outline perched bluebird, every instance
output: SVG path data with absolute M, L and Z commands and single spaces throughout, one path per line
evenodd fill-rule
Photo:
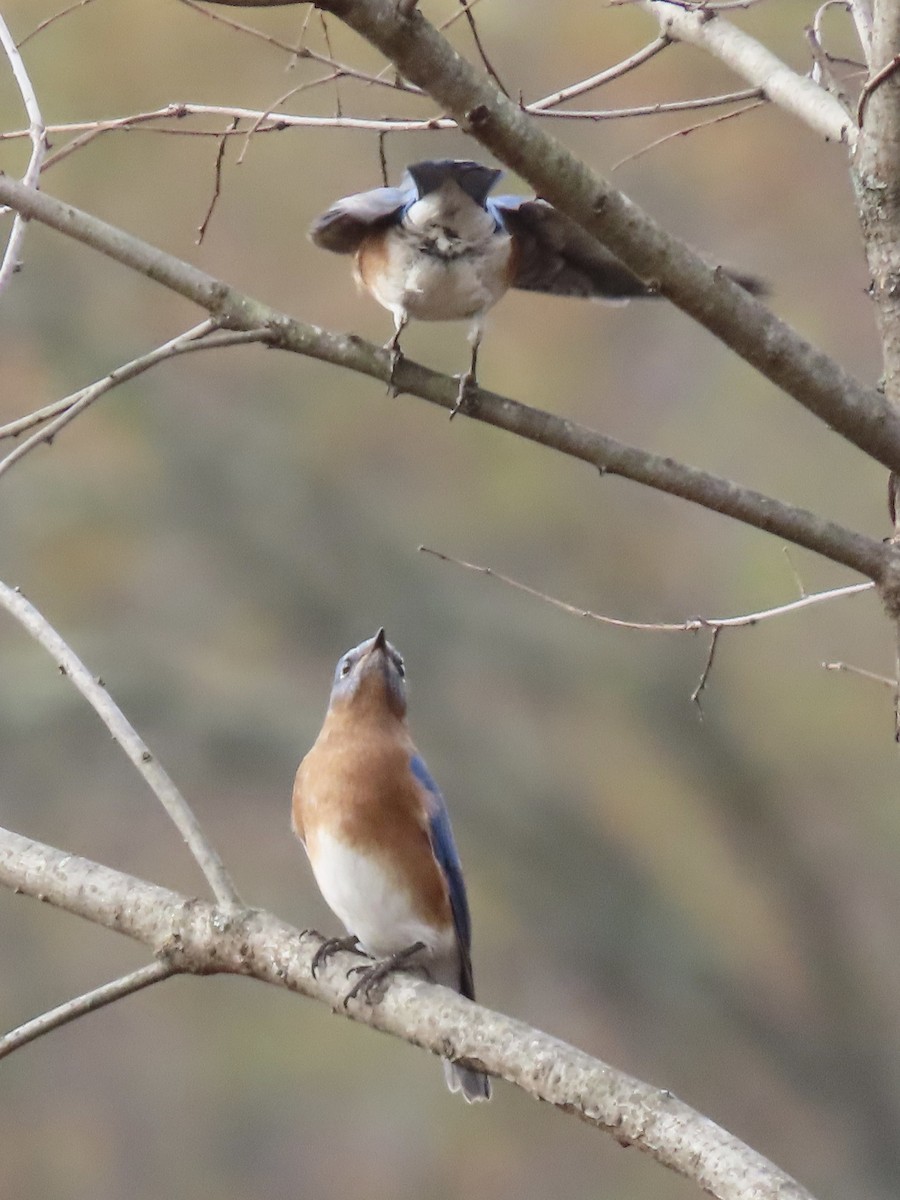
M 298 768 L 293 795 L 293 827 L 304 845 L 322 895 L 351 937 L 325 941 L 313 961 L 313 971 L 332 950 L 358 943 L 369 956 L 383 960 L 364 971 L 349 996 L 367 990 L 392 969 L 410 960 L 433 980 L 474 1000 L 470 918 L 462 872 L 444 800 L 411 738 L 406 719 L 407 699 L 403 660 L 381 630 L 339 659 L 325 721 L 316 741 Z M 445 1060 L 447 1086 L 470 1102 L 490 1099 L 490 1080 L 484 1073 Z
M 471 368 L 461 377 L 457 409 L 476 378 L 477 357 L 487 311 L 511 288 L 621 303 L 636 297 L 651 297 L 657 293 L 576 223 L 543 200 L 517 195 L 488 196 L 503 172 L 469 160 L 437 160 L 411 164 L 398 187 L 382 187 L 339 199 L 314 222 L 309 232 L 314 244 L 340 254 L 354 254 L 356 283 L 393 314 L 395 334 L 385 347 L 392 351 L 394 368 L 400 357 L 399 338 L 409 320 L 470 320 Z M 729 272 L 730 277 L 754 294 L 765 290 L 759 279 Z

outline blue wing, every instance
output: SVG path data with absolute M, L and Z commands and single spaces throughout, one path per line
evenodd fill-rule
M 474 989 L 470 956 L 471 940 L 471 922 L 461 865 L 454 840 L 448 812 L 444 800 L 423 759 L 417 753 L 411 760 L 411 768 L 415 777 L 428 793 L 429 811 L 429 833 L 433 851 L 447 881 L 453 918 L 460 950 L 460 992 L 474 1001 Z
M 309 237 L 317 246 L 342 254 L 355 253 L 363 239 L 372 229 L 397 222 L 405 210 L 417 197 L 416 187 L 407 174 L 399 187 L 383 187 L 345 197 L 337 201 L 314 221 L 309 231 Z

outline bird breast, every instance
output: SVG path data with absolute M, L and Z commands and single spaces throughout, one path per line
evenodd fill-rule
M 473 318 L 494 305 L 510 286 L 511 236 L 496 227 L 493 217 L 454 186 L 458 196 L 433 193 L 412 205 L 399 224 L 388 229 L 380 242 L 363 244 L 357 257 L 357 279 L 381 305 L 396 314 L 419 320 L 449 320 Z

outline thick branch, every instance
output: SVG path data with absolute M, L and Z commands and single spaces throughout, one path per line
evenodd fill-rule
M 467 393 L 465 412 L 471 417 L 595 466 L 603 473 L 619 475 L 698 504 L 812 550 L 881 582 L 898 553 L 896 549 L 811 513 L 703 471 L 632 447 L 568 420 L 479 388 Z M 457 402 L 459 382 L 405 359 L 393 371 L 390 354 L 350 335 L 333 334 L 295 320 L 239 292 L 202 271 L 74 207 L 0 176 L 0 200 L 160 283 L 209 311 L 223 328 L 253 330 L 269 329 L 271 340 L 269 344 L 371 376 L 450 410 Z
M 354 1001 L 346 1011 L 342 1004 L 350 955 L 336 955 L 313 979 L 310 967 L 317 943 L 264 911 L 228 912 L 0 829 L 0 884 L 28 894 L 144 943 L 179 970 L 200 974 L 235 973 L 275 984 L 328 1004 L 332 1009 L 438 1054 L 474 1062 L 529 1093 L 611 1134 L 620 1144 L 636 1146 L 720 1200 L 813 1200 L 804 1188 L 744 1144 L 667 1092 L 635 1079 L 565 1043 L 513 1019 L 474 1004 L 451 991 L 405 975 L 395 977 L 376 1007 Z
M 883 350 L 884 387 L 887 398 L 900 411 L 900 74 L 895 57 L 900 54 L 900 8 L 891 0 L 883 0 L 875 5 L 870 64 L 870 78 L 861 97 L 862 128 L 854 165 L 854 177 Z
M 826 139 L 846 143 L 852 148 L 856 140 L 856 130 L 851 117 L 836 98 L 808 77 L 797 74 L 757 40 L 720 16 L 704 11 L 691 11 L 663 0 L 645 0 L 644 7 L 659 20 L 661 31 L 674 40 L 692 44 L 715 56 L 752 85 L 761 89 L 768 99 L 801 120 Z
M 395 0 L 318 0 L 318 7 L 331 11 L 388 57 L 406 78 L 424 88 L 455 118 L 458 124 L 530 183 L 536 191 L 602 241 L 642 279 L 653 282 L 663 294 L 818 417 L 890 469 L 900 469 L 900 417 L 878 392 L 863 389 L 849 374 L 721 272 L 712 269 L 686 245 L 670 235 L 636 205 L 585 166 L 454 51 L 417 9 L 408 20 L 398 16 Z

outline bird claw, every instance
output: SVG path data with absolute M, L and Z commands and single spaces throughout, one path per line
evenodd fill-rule
M 371 963 L 353 967 L 348 970 L 347 976 L 358 974 L 359 978 L 344 998 L 343 1005 L 346 1009 L 352 999 L 357 999 L 362 994 L 366 1003 L 373 1004 L 372 991 L 391 974 L 405 965 L 409 959 L 425 948 L 425 943 L 418 941 L 384 959 Z
M 470 392 L 477 388 L 477 381 L 473 371 L 469 370 L 458 377 L 459 382 L 458 387 L 457 397 L 453 407 L 450 412 L 449 419 L 451 420 L 462 410 Z
M 313 957 L 311 964 L 311 974 L 315 980 L 319 968 L 331 957 L 337 952 L 342 950 L 361 954 L 358 939 L 352 935 L 341 937 L 324 938 Z

